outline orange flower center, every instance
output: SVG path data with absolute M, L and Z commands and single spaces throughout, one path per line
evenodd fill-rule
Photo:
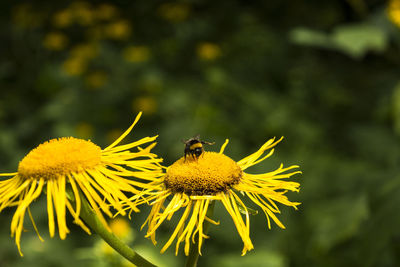
M 203 152 L 198 159 L 187 156 L 186 160 L 182 157 L 169 167 L 166 173 L 164 180 L 165 186 L 174 192 L 183 192 L 189 195 L 214 195 L 219 192 L 223 192 L 229 189 L 233 185 L 238 183 L 242 176 L 242 171 L 235 161 L 223 154 L 212 152 Z
M 26 179 L 34 179 L 43 178 L 48 179 L 84 171 L 95 167 L 101 163 L 101 148 L 93 143 L 89 141 L 84 140 L 71 137 L 66 138 L 53 139 L 42 144 L 41 144 L 26 155 L 20 162 L 18 168 L 18 175 Z

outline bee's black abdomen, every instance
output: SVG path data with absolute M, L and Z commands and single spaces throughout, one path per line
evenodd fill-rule
M 198 147 L 194 149 L 193 154 L 197 156 L 195 157 L 199 157 L 203 152 L 203 148 L 202 147 Z

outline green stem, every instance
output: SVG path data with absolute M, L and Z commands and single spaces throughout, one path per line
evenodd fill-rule
M 199 250 L 197 245 L 195 244 L 193 244 L 190 249 L 185 266 L 186 267 L 196 267 L 199 256 Z M 215 201 L 212 201 L 209 205 L 206 215 L 208 218 L 212 219 L 213 213 L 214 211 Z M 205 221 L 204 224 L 204 234 L 207 234 L 210 226 L 210 222 L 209 221 Z
M 95 232 L 108 244 L 116 251 L 132 263 L 138 266 L 143 267 L 153 267 L 157 266 L 148 261 L 133 250 L 126 244 L 123 242 L 116 236 L 111 232 L 107 230 L 103 224 L 98 218 L 89 205 L 85 198 L 81 194 L 81 201 L 82 205 L 81 209 L 80 216 L 89 227 Z

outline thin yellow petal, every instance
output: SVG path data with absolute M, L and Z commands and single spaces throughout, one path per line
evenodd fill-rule
M 221 147 L 220 151 L 218 152 L 221 154 L 223 154 L 224 151 L 229 142 L 229 139 L 226 139 L 224 143 Z
M 186 226 L 186 227 L 177 240 L 176 249 L 177 252 L 179 249 L 179 245 L 182 240 L 185 239 L 185 245 L 184 249 L 185 255 L 189 255 L 190 242 L 190 238 L 191 236 L 197 221 L 198 221 L 199 212 L 200 204 L 201 206 L 201 201 L 195 201 L 191 217 L 189 221 Z
M 165 251 L 172 243 L 176 236 L 183 226 L 186 219 L 191 209 L 192 204 L 190 201 L 189 205 L 187 205 L 184 212 L 175 229 L 173 233 L 167 242 L 163 247 L 160 252 L 161 253 L 165 252 Z M 179 254 L 178 253 L 178 251 L 176 249 L 175 255 Z
M 115 146 L 119 143 L 128 135 L 139 120 L 142 114 L 142 112 L 139 112 L 131 126 L 116 140 L 110 145 L 106 148 L 105 147 L 104 151 L 109 150 Z
M 74 218 L 75 218 L 74 223 L 80 226 L 84 231 L 90 235 L 91 235 L 91 231 L 90 230 L 83 222 L 79 217 L 79 215 L 74 211 L 72 205 L 68 200 L 67 198 L 66 203 L 67 207 L 70 212 Z
M 66 225 L 66 202 L 65 181 L 65 176 L 60 176 L 56 181 L 56 183 L 54 183 L 54 193 L 55 193 L 54 197 L 55 203 L 54 203 L 57 216 L 57 220 L 60 239 L 61 238 L 63 241 L 66 237 L 67 233 L 69 233 L 69 230 Z
M 43 238 L 40 235 L 36 225 L 33 218 L 29 207 L 28 208 L 28 214 L 33 226 L 35 231 L 39 238 L 41 242 L 44 242 Z
M 74 196 L 74 201 L 76 204 L 76 209 L 74 213 L 75 214 L 74 217 L 75 220 L 78 220 L 80 214 L 81 206 L 81 201 L 79 191 L 76 184 L 75 179 L 71 176 L 69 174 L 68 179 L 69 180 Z
M 18 174 L 18 172 L 13 172 L 15 173 L 0 173 L 0 176 L 14 176 Z
M 54 219 L 53 200 L 52 201 L 53 195 L 53 181 L 51 180 L 50 179 L 47 183 L 47 207 L 48 219 L 49 231 L 50 237 L 54 237 L 55 227 Z

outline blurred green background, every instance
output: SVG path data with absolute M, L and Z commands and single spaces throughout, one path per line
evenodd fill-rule
M 257 172 L 272 170 L 282 162 L 286 165 L 299 164 L 304 174 L 292 178 L 301 183 L 301 192 L 288 194 L 291 200 L 302 202 L 298 212 L 283 206 L 279 217 L 288 229 L 283 230 L 275 225 L 268 231 L 265 216 L 261 213 L 251 217 L 251 235 L 255 249 L 241 258 L 242 243 L 229 215 L 221 206 L 216 206 L 216 218 L 222 222 L 220 226 L 211 228 L 211 238 L 206 241 L 198 266 L 400 266 L 400 260 L 400 18 L 400 1 L 355 0 L 327 1 L 199 1 L 82 1 L 1 1 L 0 6 L 0 172 L 15 172 L 20 159 L 34 147 L 49 139 L 64 136 L 73 136 L 92 140 L 104 148 L 130 125 L 139 110 L 145 113 L 129 140 L 160 134 L 155 152 L 169 165 L 184 154 L 182 140 L 200 133 L 204 140 L 217 142 L 209 150 L 218 150 L 226 138 L 231 139 L 225 153 L 237 161 L 255 151 L 269 138 L 285 136 L 272 158 L 250 171 Z M 24 258 L 20 257 L 9 230 L 13 208 L 6 209 L 0 215 L 0 266 L 129 266 L 125 262 L 105 248 L 96 236 L 88 236 L 67 217 L 71 232 L 64 241 L 48 236 L 45 199 L 41 198 L 31 208 L 45 242 L 41 244 L 28 219 L 22 239 Z M 164 224 L 158 235 L 159 245 L 155 248 L 139 229 L 150 209 L 143 207 L 142 212 L 133 216 L 128 241 L 140 252 L 162 266 L 181 266 L 185 259 L 182 252 L 176 258 L 172 247 L 163 256 L 158 253 L 173 228 L 174 223 Z

